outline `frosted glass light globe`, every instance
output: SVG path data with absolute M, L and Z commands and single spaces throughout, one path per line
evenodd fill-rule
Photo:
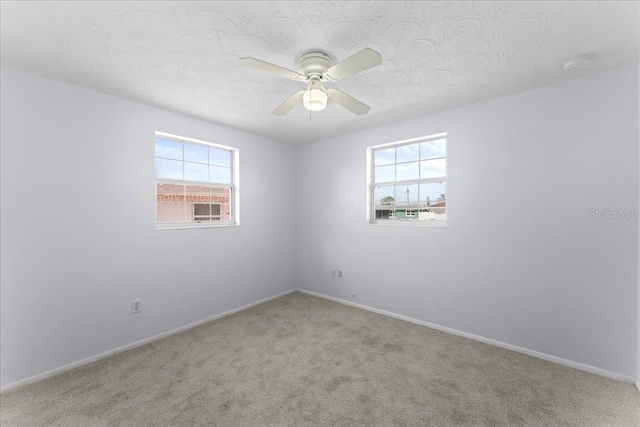
M 303 104 L 306 109 L 313 111 L 318 111 L 322 110 L 326 107 L 328 98 L 326 93 L 322 89 L 312 88 L 303 93 Z

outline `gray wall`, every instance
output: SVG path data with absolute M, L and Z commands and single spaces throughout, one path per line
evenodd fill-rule
M 609 72 L 360 133 L 297 147 L 5 68 L 1 70 L 1 264 L 0 373 L 2 386 L 138 341 L 291 289 L 300 287 L 631 376 L 636 376 L 638 308 L 638 220 L 598 220 L 590 218 L 590 209 L 637 209 L 639 194 L 638 66 Z M 154 134 L 157 130 L 234 146 L 241 149 L 241 227 L 198 230 L 154 230 Z M 445 228 L 404 228 L 368 226 L 365 219 L 365 147 L 445 131 L 449 133 L 449 226 Z M 143 314 L 131 316 L 129 303 L 132 298 L 143 298 Z M 332 268 L 344 271 L 343 279 L 330 279 Z M 284 196 L 273 202 L 274 191 Z
M 638 69 L 637 65 L 383 127 L 302 146 L 296 151 L 297 219 L 297 283 L 303 288 L 622 374 L 636 377 L 638 219 L 592 219 L 589 210 L 638 209 L 639 188 Z M 370 226 L 365 221 L 366 172 L 365 147 L 448 131 L 448 228 Z M 343 270 L 343 279 L 331 279 L 331 269 Z
M 1 381 L 4 385 L 141 340 L 297 287 L 294 282 L 293 171 L 295 147 L 246 133 L 12 70 L 1 68 L 1 144 Z M 155 230 L 154 134 L 156 130 L 234 146 L 240 148 L 241 227 L 186 230 Z M 142 298 L 142 314 L 130 315 L 130 299 Z

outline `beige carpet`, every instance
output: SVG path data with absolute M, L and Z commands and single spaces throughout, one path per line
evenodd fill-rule
M 295 293 L 191 330 L 0 396 L 2 426 L 398 426 L 626 426 L 640 426 L 640 394 L 633 386 L 419 326 L 302 294 Z

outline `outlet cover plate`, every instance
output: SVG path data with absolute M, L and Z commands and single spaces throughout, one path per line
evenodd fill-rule
M 131 314 L 136 314 L 141 312 L 141 299 L 131 300 Z

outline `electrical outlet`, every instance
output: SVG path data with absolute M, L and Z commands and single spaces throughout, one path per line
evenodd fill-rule
M 141 299 L 131 300 L 131 314 L 141 313 Z

